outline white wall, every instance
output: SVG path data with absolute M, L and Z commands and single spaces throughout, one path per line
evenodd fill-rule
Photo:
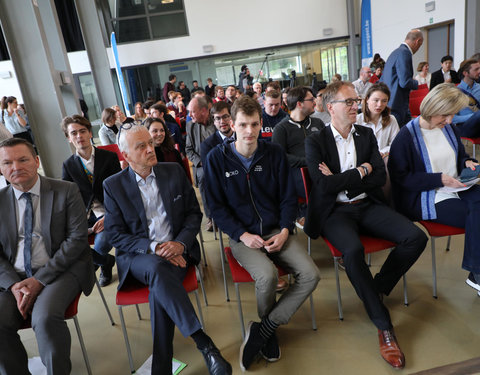
M 18 83 L 13 66 L 12 61 L 0 61 L 0 71 L 2 74 L 6 74 L 10 73 L 12 77 L 8 78 L 0 78 L 0 98 L 4 96 L 13 96 L 17 98 L 18 103 L 23 103 L 23 100 Z
M 386 60 L 390 53 L 395 49 L 403 42 L 408 31 L 413 28 L 422 28 L 426 26 L 430 26 L 453 19 L 455 23 L 454 42 L 454 60 L 456 67 L 465 57 L 465 0 L 435 0 L 435 10 L 431 12 L 425 12 L 425 5 L 426 1 L 414 0 L 371 0 L 372 18 L 372 35 L 373 53 L 379 53 Z M 414 66 L 416 66 L 416 62 L 426 60 L 425 49 L 422 47 L 414 56 Z M 433 23 L 430 23 L 430 18 L 433 18 Z
M 293 3 L 275 0 L 184 0 L 185 8 L 190 36 L 184 37 L 118 45 L 120 59 L 122 66 L 128 66 L 207 56 L 214 54 L 226 53 L 324 39 L 323 28 L 332 28 L 333 32 L 328 38 L 338 37 L 348 35 L 346 11 L 346 2 L 342 0 L 338 1 L 326 0 L 298 0 Z M 203 53 L 202 45 L 213 45 L 213 53 Z M 111 60 L 111 53 L 109 48 L 108 55 Z

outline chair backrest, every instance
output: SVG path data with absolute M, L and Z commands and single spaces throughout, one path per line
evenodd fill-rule
M 420 115 L 420 106 L 422 102 L 424 97 L 413 97 L 415 98 L 410 98 L 409 103 L 409 107 L 412 117 L 416 117 Z
M 119 159 L 119 161 L 125 161 L 125 159 L 119 148 L 117 144 L 111 144 L 109 145 L 97 146 L 98 148 L 103 149 L 116 153 Z
M 312 183 L 310 175 L 307 167 L 302 167 L 301 169 L 301 173 L 305 191 L 306 197 L 306 203 L 308 204 L 309 199 L 309 195 L 311 190 Z

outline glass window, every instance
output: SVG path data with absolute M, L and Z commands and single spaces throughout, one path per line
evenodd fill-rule
M 153 38 L 163 38 L 175 36 L 182 36 L 188 34 L 187 29 L 184 13 L 173 14 L 163 15 L 151 17 L 151 26 L 152 30 Z
M 112 24 L 112 30 L 116 32 L 116 38 L 118 43 L 177 37 L 188 35 L 188 30 L 184 7 L 183 0 L 100 0 L 108 3 L 107 13 L 109 9 L 110 14 L 106 15 L 106 22 Z
M 136 18 L 132 19 L 127 19 L 114 22 L 114 28 L 116 36 L 118 42 L 130 42 L 140 40 L 149 39 L 149 33 L 148 26 L 146 18 Z

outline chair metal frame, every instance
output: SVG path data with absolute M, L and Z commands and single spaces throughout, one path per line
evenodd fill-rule
M 126 306 L 135 305 L 137 313 L 138 319 L 143 320 L 138 305 L 150 302 L 148 301 L 149 291 L 148 286 L 137 283 L 139 285 L 128 285 L 117 291 L 116 302 L 118 307 L 122 329 L 128 357 L 130 369 L 132 374 L 136 372 L 133 362 L 133 358 L 123 312 L 123 307 Z M 202 327 L 205 327 L 202 310 L 198 294 L 198 282 L 199 282 L 203 292 L 206 306 L 208 306 L 202 278 L 197 266 L 190 266 L 184 281 L 184 286 L 188 293 L 194 292 L 199 316 Z M 190 279 L 195 276 L 196 286 L 194 289 L 189 285 L 194 282 Z M 128 300 L 124 302 L 120 300 L 124 298 Z M 128 295 L 130 294 L 137 294 L 134 296 Z
M 451 235 L 465 234 L 465 229 L 451 226 L 443 224 L 431 222 L 432 221 L 423 220 L 418 222 L 425 228 L 431 239 L 432 268 L 432 286 L 433 296 L 436 300 L 438 298 L 437 291 L 436 259 L 435 239 L 448 236 L 446 251 L 450 251 Z

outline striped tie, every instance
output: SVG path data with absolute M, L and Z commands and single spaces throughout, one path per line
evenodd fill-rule
M 32 248 L 33 221 L 33 209 L 31 193 L 27 192 L 21 195 L 21 197 L 25 198 L 26 205 L 24 213 L 24 266 L 27 277 L 32 277 L 32 268 L 31 264 Z

